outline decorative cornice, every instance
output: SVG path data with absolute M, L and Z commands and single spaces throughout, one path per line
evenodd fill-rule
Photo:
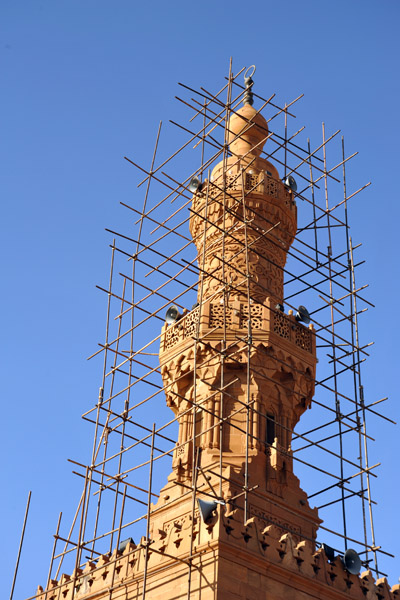
M 343 598 L 374 600 L 400 600 L 400 584 L 390 587 L 385 577 L 375 581 L 369 569 L 358 576 L 347 572 L 340 557 L 330 562 L 323 549 L 315 550 L 313 542 L 306 540 L 295 543 L 290 533 L 282 534 L 281 529 L 275 525 L 265 526 L 261 519 L 253 517 L 244 524 L 239 521 L 240 511 L 224 512 L 224 508 L 218 508 L 218 514 L 208 523 L 204 524 L 197 513 L 192 529 L 191 514 L 186 514 L 163 524 L 163 528 L 154 530 L 147 550 L 144 537 L 138 546 L 130 542 L 122 553 L 115 551 L 110 555 L 101 555 L 96 562 L 91 561 L 71 575 L 63 574 L 59 581 L 52 580 L 45 591 L 39 585 L 36 600 L 71 600 L 75 587 L 74 600 L 102 598 L 108 597 L 110 589 L 126 587 L 129 597 L 133 599 L 141 595 L 144 563 L 147 552 L 148 568 L 148 577 L 162 569 L 180 570 L 189 564 L 190 544 L 193 533 L 192 565 L 196 570 L 201 556 L 202 564 L 207 554 L 213 555 L 216 562 L 221 561 L 224 557 L 253 571 L 266 574 L 287 590 L 292 588 L 315 597 L 338 599 Z M 234 578 L 234 563 L 231 571 Z

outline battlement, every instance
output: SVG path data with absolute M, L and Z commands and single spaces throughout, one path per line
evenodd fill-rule
M 391 600 L 400 599 L 400 585 L 389 586 L 386 578 L 375 580 L 370 570 L 364 571 L 359 576 L 348 573 L 340 557 L 330 562 L 322 548 L 315 551 L 314 543 L 304 539 L 295 545 L 291 533 L 282 534 L 276 525 L 265 525 L 259 518 L 253 517 L 244 524 L 239 521 L 241 511 L 228 512 L 222 506 L 209 523 L 204 523 L 196 513 L 192 529 L 191 517 L 177 521 L 165 530 L 157 529 L 149 543 L 143 537 L 140 544 L 128 543 L 121 554 L 116 550 L 110 555 L 102 555 L 95 561 L 91 561 L 70 575 L 63 574 L 58 581 L 52 580 L 46 590 L 39 586 L 35 599 L 40 600 L 107 598 L 112 590 L 115 598 L 120 597 L 118 590 L 131 600 L 141 597 L 144 577 L 144 566 L 147 560 L 147 586 L 146 596 L 150 599 L 162 597 L 163 582 L 154 585 L 160 569 L 168 567 L 171 579 L 186 577 L 190 562 L 194 571 L 198 571 L 200 566 L 207 572 L 207 567 L 217 554 L 220 564 L 218 571 L 218 584 L 216 588 L 216 575 L 201 586 L 203 598 L 227 598 L 229 591 L 235 589 L 235 598 L 264 598 L 262 594 L 258 596 L 249 595 L 249 581 L 257 579 L 261 584 L 260 590 L 271 588 L 271 580 L 279 583 L 281 592 L 286 589 L 287 597 L 294 598 L 310 590 L 320 598 L 347 598 L 375 600 Z M 187 592 L 178 593 L 175 598 L 187 598 Z M 190 552 L 192 530 L 193 534 L 192 558 Z M 279 597 L 272 593 L 267 596 L 274 599 Z

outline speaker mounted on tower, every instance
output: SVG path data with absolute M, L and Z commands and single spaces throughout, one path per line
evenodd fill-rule
M 181 319 L 183 315 L 179 312 L 178 308 L 174 305 L 173 305 L 168 308 L 168 309 L 165 316 L 165 322 L 170 325 L 174 323 L 175 323 Z
M 285 179 L 284 183 L 291 191 L 296 192 L 297 190 L 297 183 L 294 177 L 290 175 Z
M 324 551 L 326 556 L 329 561 L 333 561 L 335 558 L 335 552 L 333 548 L 328 545 L 324 543 L 322 543 L 321 547 Z
M 118 547 L 118 553 L 121 554 L 123 553 L 126 548 L 129 544 L 134 544 L 134 542 L 132 538 L 128 538 L 122 541 L 121 541 Z
M 211 501 L 206 501 L 199 498 L 197 499 L 200 515 L 204 523 L 209 522 L 213 516 L 213 514 L 219 504 L 226 504 L 222 501 L 217 500 Z
M 301 321 L 305 323 L 305 324 L 309 324 L 311 319 L 308 311 L 305 306 L 301 305 L 300 305 L 297 310 L 295 317 L 297 321 Z
M 361 560 L 357 552 L 352 549 L 347 549 L 342 559 L 345 569 L 350 573 L 356 575 L 360 574 L 361 564 Z
M 188 185 L 188 189 L 193 193 L 200 192 L 203 186 L 203 184 L 195 175 L 190 181 Z

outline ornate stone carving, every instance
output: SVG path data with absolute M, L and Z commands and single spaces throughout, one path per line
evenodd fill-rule
M 149 546 L 143 538 L 138 545 L 130 542 L 121 554 L 116 550 L 110 555 L 100 556 L 96 562 L 91 561 L 70 575 L 63 574 L 58 581 L 52 580 L 46 589 L 38 586 L 36 600 L 77 599 L 94 598 L 106 600 L 110 595 L 138 600 L 142 597 L 144 563 L 147 556 L 147 581 L 146 594 L 151 598 L 171 597 L 171 581 L 175 581 L 174 598 L 183 599 L 187 597 L 185 586 L 187 579 L 187 569 L 186 565 L 192 544 L 191 561 L 195 570 L 200 569 L 205 579 L 201 591 L 201 597 L 208 600 L 232 597 L 245 598 L 263 598 L 262 591 L 269 590 L 267 595 L 275 600 L 282 597 L 295 598 L 315 597 L 360 600 L 396 600 L 400 594 L 400 585 L 389 586 L 385 577 L 375 581 L 370 570 L 355 576 L 346 571 L 339 556 L 333 561 L 328 560 L 323 549 L 315 550 L 312 542 L 300 538 L 295 526 L 290 523 L 271 523 L 269 515 L 256 510 L 251 518 L 244 523 L 238 510 L 220 507 L 210 522 L 204 524 L 196 511 L 192 528 L 191 511 L 187 511 L 179 516 L 164 522 L 161 527 L 152 527 Z M 166 569 L 168 574 L 164 580 L 159 573 Z M 218 570 L 213 566 L 218 555 Z M 248 583 L 255 580 L 254 588 Z M 292 526 L 295 530 L 287 532 Z M 179 561 L 173 560 L 174 555 Z
M 161 368 L 168 404 L 179 417 L 179 437 L 173 460 L 174 477 L 181 483 L 191 483 L 194 445 L 201 449 L 201 466 L 217 464 L 221 451 L 223 465 L 230 466 L 236 475 L 241 473 L 246 456 L 250 475 L 263 493 L 282 498 L 287 495 L 293 508 L 301 500 L 308 517 L 315 525 L 307 530 L 311 536 L 319 521 L 315 512 L 310 509 L 293 471 L 290 435 L 301 415 L 311 402 L 315 372 L 315 343 L 313 331 L 296 322 L 294 318 L 274 310 L 283 297 L 283 270 L 288 252 L 296 231 L 296 206 L 291 193 L 282 183 L 275 168 L 260 156 L 266 123 L 256 115 L 257 125 L 250 124 L 251 136 L 231 137 L 232 156 L 214 167 L 211 178 L 193 198 L 190 230 L 197 248 L 200 276 L 196 315 L 188 314 L 177 323 L 163 329 L 160 352 Z M 289 515 L 282 509 L 275 511 L 275 518 L 287 519 Z M 240 154 L 246 146 L 247 155 Z M 241 122 L 231 126 L 241 128 Z

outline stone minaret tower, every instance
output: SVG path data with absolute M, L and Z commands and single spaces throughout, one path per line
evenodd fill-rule
M 251 93 L 246 102 L 229 120 L 225 137 L 230 151 L 193 195 L 190 229 L 198 254 L 199 279 L 197 305 L 172 323 L 164 325 L 161 336 L 160 365 L 167 403 L 179 420 L 179 435 L 173 458 L 172 470 L 156 504 L 151 506 L 149 538 L 137 544 L 128 543 L 123 551 L 104 556 L 63 580 L 53 596 L 51 590 L 39 594 L 40 600 L 120 599 L 129 600 L 248 600 L 296 598 L 393 600 L 399 596 L 399 585 L 391 593 L 384 579 L 375 584 L 369 571 L 360 576 L 346 572 L 340 559 L 329 561 L 323 549 L 316 550 L 316 534 L 320 521 L 316 509 L 311 508 L 294 472 L 291 445 L 292 432 L 304 411 L 310 407 L 314 389 L 316 358 L 314 329 L 298 322 L 292 312 L 283 312 L 283 268 L 297 229 L 296 203 L 290 188 L 283 184 L 277 169 L 260 155 L 269 134 L 265 118 L 251 106 Z M 207 518 L 198 508 L 198 500 L 216 503 Z
M 283 299 L 283 269 L 288 251 L 296 233 L 296 205 L 291 191 L 283 184 L 275 167 L 260 156 L 269 131 L 265 120 L 248 102 L 228 122 L 228 139 L 231 156 L 215 167 L 210 178 L 193 197 L 190 230 L 197 248 L 200 271 L 197 307 L 174 324 L 165 327 L 161 345 L 160 360 L 168 404 L 179 417 L 179 438 L 168 488 L 170 495 L 180 493 L 190 484 L 198 447 L 200 467 L 209 473 L 209 485 L 218 490 L 225 501 L 238 495 L 243 488 L 257 488 L 257 494 L 244 494 L 236 501 L 245 510 L 244 520 L 252 516 L 261 516 L 266 522 L 284 526 L 282 530 L 314 541 L 319 520 L 316 511 L 309 508 L 306 496 L 293 473 L 291 450 L 292 432 L 301 415 L 310 405 L 314 388 L 316 356 L 313 330 L 297 322 L 293 314 L 285 315 L 280 309 Z M 224 479 L 219 482 L 216 474 L 222 466 Z

